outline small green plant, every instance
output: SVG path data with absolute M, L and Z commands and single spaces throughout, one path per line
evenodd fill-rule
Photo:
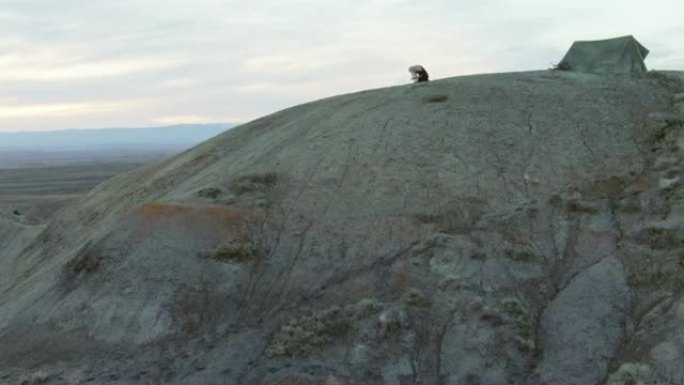
M 423 102 L 426 103 L 440 103 L 444 102 L 449 99 L 447 95 L 440 94 L 436 94 L 434 95 L 430 95 L 423 98 Z
M 666 119 L 665 122 L 665 128 L 684 128 L 684 119 Z
M 520 352 L 528 354 L 534 354 L 537 352 L 534 338 L 536 333 L 535 328 L 535 322 L 529 315 L 528 309 L 524 306 L 520 300 L 512 297 L 502 299 L 500 304 L 501 310 L 513 324 L 514 332 L 513 340 Z
M 402 295 L 401 300 L 402 303 L 408 306 L 415 307 L 430 307 L 430 302 L 426 296 L 418 289 L 412 288 L 407 291 Z
M 67 262 L 66 266 L 69 272 L 74 275 L 78 275 L 82 273 L 91 273 L 97 271 L 100 266 L 100 258 L 92 247 L 90 242 L 82 247 L 74 257 Z
M 203 188 L 198 191 L 197 195 L 202 198 L 216 199 L 221 196 L 223 192 L 220 188 L 212 187 L 206 187 L 208 188 Z
M 442 219 L 442 215 L 440 214 L 416 214 L 416 218 L 420 223 L 427 224 L 434 223 L 438 223 L 443 220 Z
M 534 341 L 532 339 L 528 338 L 524 338 L 520 335 L 516 335 L 515 337 L 514 335 L 514 340 L 518 348 L 522 353 L 533 354 L 536 352 L 536 345 Z
M 496 327 L 501 326 L 505 324 L 505 320 L 498 314 L 494 312 L 490 311 L 486 311 L 481 315 L 480 319 L 484 322 Z
M 576 213 L 581 213 L 594 214 L 598 213 L 601 209 L 600 204 L 593 202 L 588 201 L 584 200 L 575 199 L 569 200 L 566 204 L 566 208 L 569 212 Z
M 280 328 L 275 334 L 266 352 L 270 357 L 281 356 L 306 356 L 330 343 L 334 339 L 347 333 L 353 326 L 356 321 L 378 312 L 382 309 L 382 305 L 374 299 L 364 299 L 356 303 L 344 307 L 334 306 L 314 314 L 296 319 Z
M 660 126 L 655 129 L 652 135 L 654 141 L 659 142 L 664 140 L 670 132 L 673 132 L 674 130 L 684 128 L 684 119 L 666 119 Z
M 636 288 L 646 288 L 653 287 L 662 288 L 667 285 L 677 281 L 677 272 L 670 266 L 655 264 L 651 264 L 643 268 L 633 275 L 628 278 L 629 285 Z
M 537 259 L 537 257 L 533 250 L 531 250 L 527 247 L 521 246 L 514 246 L 505 250 L 505 255 L 513 261 L 520 262 L 528 262 L 533 261 Z
M 633 385 L 650 383 L 654 378 L 654 370 L 649 365 L 640 363 L 625 363 L 615 372 L 611 375 L 606 382 L 606 385 Z
M 667 228 L 654 226 L 643 229 L 636 234 L 636 239 L 639 243 L 648 244 L 651 248 L 655 250 L 672 249 L 684 246 L 684 236 L 676 229 Z
M 521 302 L 516 298 L 512 298 L 510 297 L 502 299 L 501 303 L 501 307 L 504 312 L 509 315 L 514 317 L 518 317 L 522 316 L 526 314 L 524 307 Z
M 275 185 L 278 179 L 277 175 L 271 171 L 266 173 L 262 173 L 250 175 L 244 175 L 236 179 L 231 186 L 231 189 L 235 194 L 240 195 L 257 191 L 262 191 Z
M 232 262 L 243 263 L 253 260 L 258 256 L 258 252 L 252 244 L 247 243 L 229 242 L 207 251 L 200 253 L 200 257 L 226 263 Z
M 19 383 L 22 385 L 37 385 L 46 383 L 50 379 L 46 372 L 42 369 L 32 373 L 28 376 L 21 379 Z

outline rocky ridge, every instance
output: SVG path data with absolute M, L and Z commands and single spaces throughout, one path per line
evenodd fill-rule
M 599 75 L 547 71 L 454 78 L 339 96 L 285 110 L 234 129 L 160 165 L 139 169 L 100 185 L 77 206 L 58 213 L 45 227 L 0 232 L 0 383 L 182 384 L 599 384 L 684 384 L 684 231 L 682 171 L 684 152 L 684 78 L 680 72 L 652 72 L 645 75 Z

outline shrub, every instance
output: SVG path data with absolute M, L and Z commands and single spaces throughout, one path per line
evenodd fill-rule
M 423 98 L 423 102 L 426 103 L 440 103 L 444 102 L 449 99 L 447 95 L 439 94 L 435 94 L 437 95 L 430 95 Z
M 606 382 L 606 385 L 633 385 L 649 383 L 653 380 L 654 375 L 654 371 L 649 365 L 640 363 L 624 363 L 617 371 L 611 375 Z
M 49 379 L 49 377 L 43 369 L 37 371 L 32 373 L 27 377 L 22 378 L 19 383 L 22 385 L 37 385 L 46 383 Z
M 633 287 L 638 288 L 643 288 L 656 287 L 660 289 L 665 288 L 663 287 L 678 281 L 678 275 L 675 267 L 671 265 L 661 264 L 650 264 L 642 268 L 637 272 L 628 278 L 628 284 Z
M 504 298 L 501 302 L 501 307 L 504 312 L 509 315 L 516 317 L 522 316 L 526 314 L 524 307 L 520 301 L 516 298 L 512 298 Z
M 211 250 L 200 253 L 200 257 L 226 263 L 231 262 L 243 263 L 255 259 L 258 255 L 258 250 L 250 243 L 229 242 L 221 245 Z
M 312 315 L 299 318 L 283 326 L 275 334 L 266 352 L 270 356 L 305 356 L 331 342 L 333 338 L 339 337 L 345 334 L 357 320 L 364 318 L 371 314 L 376 313 L 382 309 L 382 305 L 373 299 L 364 299 L 355 304 L 348 305 L 343 308 L 339 306 L 333 306 Z
M 566 208 L 569 212 L 574 213 L 580 213 L 595 214 L 599 212 L 601 208 L 600 204 L 595 202 L 591 202 L 586 200 L 574 199 L 570 199 L 566 204 Z
M 197 195 L 202 198 L 216 199 L 217 198 L 223 194 L 223 192 L 220 188 L 212 187 L 201 188 L 197 193 Z
M 638 243 L 649 245 L 654 250 L 672 249 L 684 246 L 684 236 L 676 229 L 654 226 L 645 228 L 635 234 L 635 238 Z
M 402 295 L 401 300 L 402 303 L 408 306 L 417 307 L 430 307 L 430 302 L 428 299 L 420 290 L 412 288 L 407 291 Z
M 528 354 L 536 354 L 536 345 L 534 339 L 536 333 L 534 320 L 529 316 L 528 311 L 521 302 L 521 301 L 516 298 L 509 297 L 502 300 L 500 305 L 502 310 L 509 318 L 513 322 L 514 333 L 513 340 L 520 352 Z
M 513 261 L 520 262 L 528 262 L 533 261 L 537 259 L 535 252 L 527 247 L 516 245 L 509 247 L 504 252 L 507 257 Z
M 100 259 L 91 246 L 90 242 L 82 247 L 72 259 L 68 261 L 66 267 L 71 274 L 76 275 L 83 273 L 91 273 L 97 270 L 100 266 Z
M 276 174 L 272 172 L 263 173 L 250 175 L 246 175 L 236 178 L 231 186 L 231 190 L 238 195 L 259 191 L 269 188 L 275 185 L 278 179 Z

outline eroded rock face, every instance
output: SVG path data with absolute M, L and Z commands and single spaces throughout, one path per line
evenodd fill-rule
M 684 119 L 680 107 L 684 86 L 679 73 L 654 73 L 637 77 L 547 72 L 457 78 L 341 96 L 289 109 L 241 126 L 160 165 L 140 169 L 98 186 L 80 206 L 56 216 L 46 229 L 18 248 L 14 231 L 0 250 L 0 379 L 8 383 L 38 380 L 47 383 L 145 384 L 150 383 L 195 384 L 558 384 L 683 383 L 682 287 L 684 267 L 682 164 L 684 155 Z
M 614 358 L 627 332 L 626 327 L 631 300 L 622 263 L 611 255 L 582 271 L 567 284 L 550 303 L 542 314 L 540 326 L 540 339 L 542 351 L 545 353 L 538 370 L 542 384 L 581 383 L 598 383 L 605 377 L 610 360 Z

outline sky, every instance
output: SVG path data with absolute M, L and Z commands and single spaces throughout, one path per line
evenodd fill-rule
M 28 131 L 87 128 L 157 126 L 183 123 L 244 122 L 298 104 L 338 94 L 409 83 L 409 65 L 422 64 L 433 79 L 472 74 L 545 69 L 559 61 L 574 40 L 593 40 L 632 34 L 651 51 L 645 63 L 651 69 L 684 69 L 684 27 L 681 0 L 654 0 L 647 2 L 580 0 L 564 2 L 543 0 L 333 0 L 0 0 L 0 131 Z

